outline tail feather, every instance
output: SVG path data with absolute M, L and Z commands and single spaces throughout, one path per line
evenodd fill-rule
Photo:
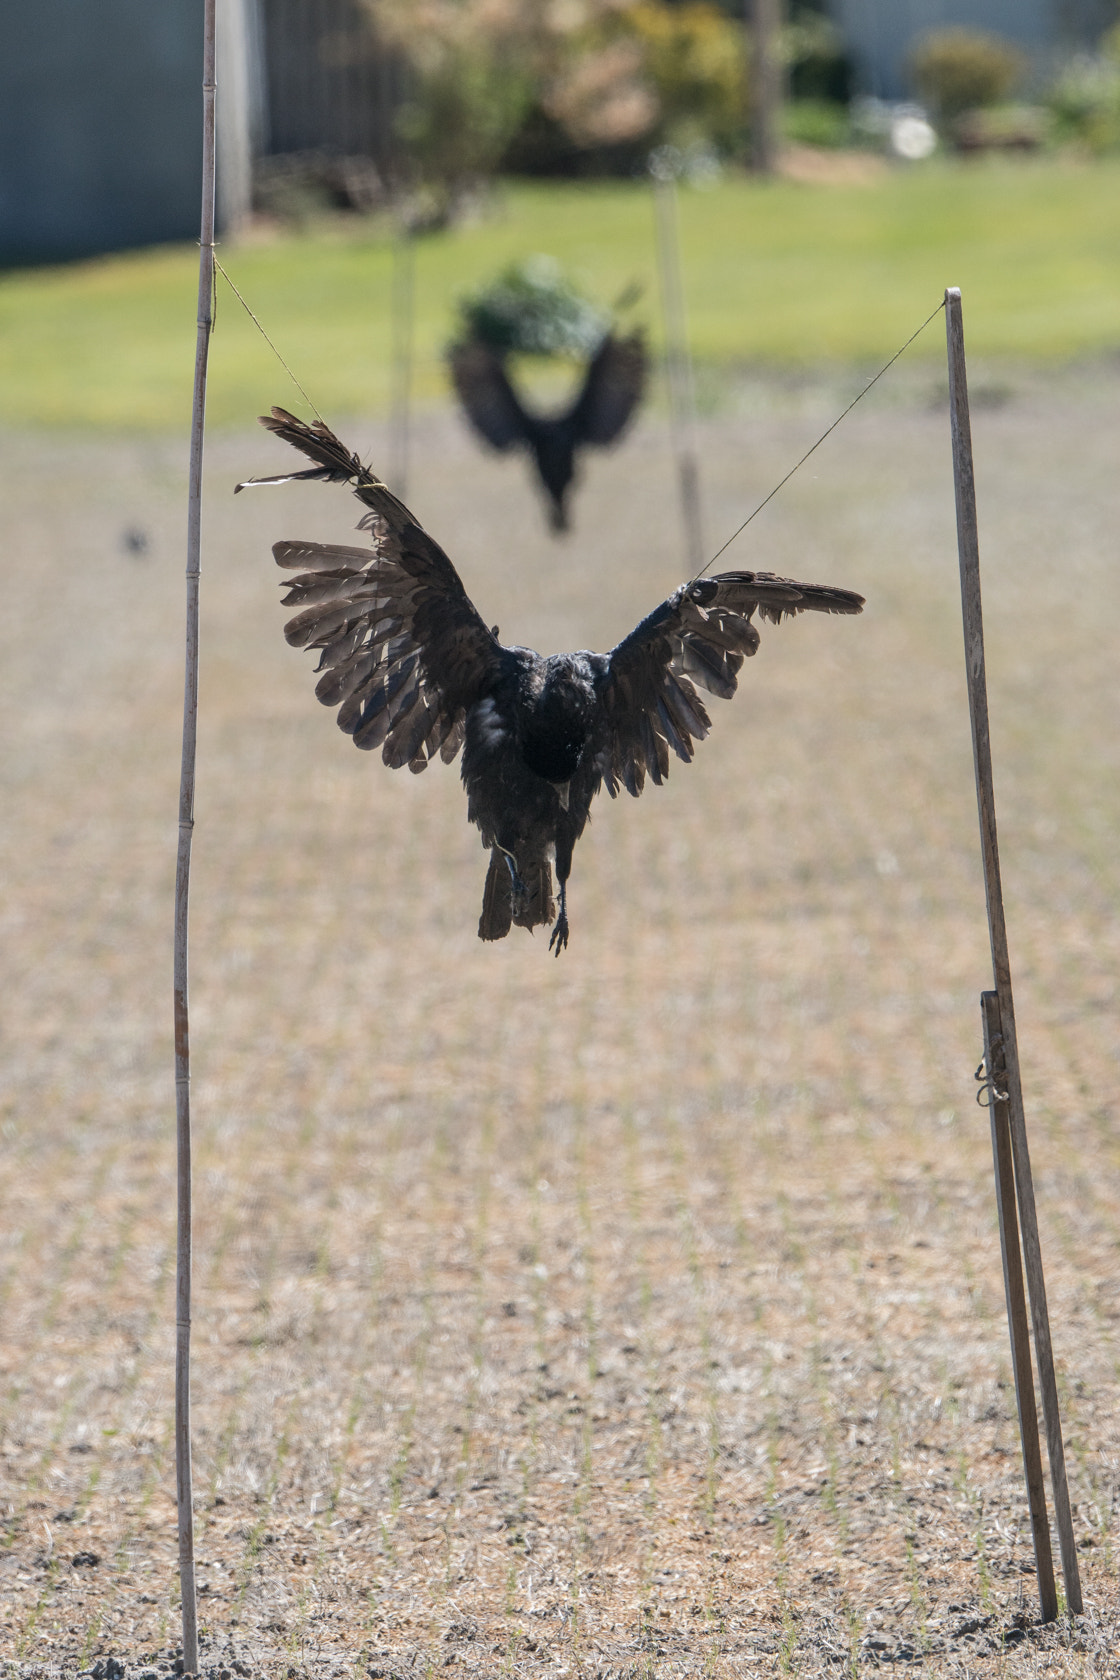
M 510 874 L 504 856 L 497 848 L 492 848 L 484 889 L 483 907 L 478 930 L 479 938 L 485 941 L 495 941 L 508 936 L 512 922 L 512 891 Z
M 525 889 L 519 904 L 513 910 L 512 920 L 517 926 L 531 929 L 540 925 L 548 925 L 555 919 L 556 909 L 553 892 L 551 863 L 546 859 L 533 859 L 524 864 L 519 860 L 518 869 Z

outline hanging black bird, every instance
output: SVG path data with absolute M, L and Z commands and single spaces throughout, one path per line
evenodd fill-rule
M 278 407 L 260 423 L 319 464 L 314 468 L 237 485 L 274 484 L 300 479 L 350 483 L 367 510 L 357 528 L 371 532 L 374 550 L 307 541 L 281 541 L 272 550 L 279 566 L 298 570 L 283 603 L 301 608 L 284 629 L 289 644 L 320 649 L 317 697 L 338 710 L 338 724 L 363 749 L 381 748 L 385 765 L 420 772 L 437 752 L 449 764 L 463 747 L 462 777 L 468 794 L 468 814 L 491 853 L 478 936 L 487 941 L 504 938 L 513 924 L 530 929 L 556 921 L 549 944 L 558 953 L 569 942 L 566 890 L 574 850 L 599 787 L 640 795 L 647 775 L 659 785 L 668 773 L 671 751 L 687 763 L 711 724 L 698 688 L 730 699 L 743 661 L 760 644 L 752 614 L 776 623 L 805 609 L 852 614 L 862 610 L 863 597 L 845 590 L 794 582 L 763 572 L 729 572 L 681 585 L 608 654 L 581 652 L 543 657 L 527 648 L 503 646 L 472 605 L 449 558 L 386 487 L 321 422 L 310 426 Z M 553 899 L 552 860 L 559 885 L 559 913 Z
M 501 452 L 524 446 L 531 454 L 547 497 L 550 526 L 557 533 L 569 530 L 567 498 L 576 470 L 576 451 L 586 446 L 607 446 L 619 440 L 644 392 L 647 364 L 644 336 L 639 328 L 624 338 L 608 332 L 591 358 L 583 383 L 573 403 L 563 413 L 543 417 L 526 409 L 513 388 L 502 353 L 477 337 L 450 347 L 448 358 L 455 387 L 467 416 L 482 439 Z

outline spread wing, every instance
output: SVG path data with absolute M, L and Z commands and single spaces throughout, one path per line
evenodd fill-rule
M 643 332 L 639 329 L 623 339 L 609 332 L 590 363 L 584 385 L 569 415 L 575 427 L 575 441 L 599 445 L 609 445 L 621 436 L 643 395 L 647 377 L 647 355 Z
M 467 709 L 484 695 L 499 668 L 500 646 L 471 603 L 450 560 L 403 505 L 320 423 L 311 427 L 279 408 L 260 422 L 320 464 L 318 469 L 297 476 L 349 481 L 368 510 L 358 527 L 372 532 L 373 550 L 291 540 L 274 545 L 276 564 L 300 572 L 288 582 L 283 604 L 300 608 L 284 627 L 290 645 L 320 649 L 316 695 L 324 705 L 339 706 L 338 724 L 364 750 L 381 747 L 385 764 L 420 772 L 437 751 L 449 763 L 462 745 Z
M 478 433 L 497 450 L 504 452 L 526 440 L 525 414 L 505 371 L 502 359 L 491 347 L 476 339 L 452 347 L 448 353 L 448 361 L 455 388 L 466 415 Z
M 596 747 L 595 764 L 613 798 L 621 785 L 635 796 L 641 793 L 647 772 L 657 785 L 668 775 L 670 749 L 685 763 L 693 759 L 694 742 L 707 736 L 711 722 L 698 690 L 703 689 L 725 699 L 734 695 L 743 659 L 754 654 L 760 641 L 753 614 L 775 623 L 806 610 L 853 614 L 861 612 L 864 598 L 846 590 L 803 584 L 765 572 L 724 573 L 682 585 L 611 652 L 600 692 L 602 732 Z

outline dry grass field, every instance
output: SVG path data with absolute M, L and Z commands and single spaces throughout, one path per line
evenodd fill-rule
M 281 535 L 351 538 L 357 507 L 338 489 L 303 487 L 231 497 L 234 480 L 290 464 L 277 443 L 250 429 L 209 446 L 204 556 L 202 714 L 191 929 L 196 1157 L 195 1471 L 205 1667 L 215 1676 L 701 1676 L 840 1675 L 884 1665 L 939 1677 L 1120 1674 L 1120 1029 L 1120 676 L 1117 668 L 1120 390 L 1116 369 L 973 381 L 998 807 L 1027 1100 L 1087 1616 L 1040 1629 L 1010 1382 L 987 1118 L 974 1099 L 980 992 L 990 981 L 964 683 L 946 407 L 932 375 L 900 370 L 861 405 L 724 559 L 860 589 L 866 615 L 773 627 L 694 763 L 636 801 L 601 798 L 574 861 L 571 948 L 554 962 L 540 936 L 484 947 L 475 936 L 485 864 L 454 769 L 412 778 L 356 753 L 312 695 L 311 660 L 286 648 L 269 544 Z M 0 1675 L 148 1674 L 174 1668 L 177 1621 L 171 1426 L 174 1256 L 170 945 L 180 716 L 185 444 L 8 435 L 4 440 L 2 1180 L 0 1184 Z M 420 423 L 411 503 L 453 555 L 486 621 L 543 649 L 610 645 L 684 576 L 667 433 L 655 415 L 588 472 L 568 544 L 549 539 L 520 466 L 481 457 L 450 412 Z M 839 411 L 845 393 L 807 383 L 748 387 L 701 427 L 710 546 L 715 547 Z M 383 460 L 385 430 L 359 420 L 342 435 Z

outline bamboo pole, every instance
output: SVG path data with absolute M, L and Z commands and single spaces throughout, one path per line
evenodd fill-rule
M 212 323 L 215 181 L 215 46 L 216 0 L 204 0 L 203 39 L 203 134 L 200 257 L 188 499 L 184 702 L 174 920 L 174 1012 L 177 1162 L 177 1225 L 175 1419 L 178 1538 L 184 1674 L 198 1674 L 199 1662 L 194 1550 L 190 1407 L 190 1367 L 192 1216 L 189 1018 L 188 991 L 188 915 L 191 848 L 193 834 L 198 694 L 199 592 L 201 541 L 201 501 L 208 351 Z
M 998 1002 L 1019 1215 L 1063 1573 L 1069 1610 L 1081 1614 L 1082 1598 L 1067 1481 L 1061 1423 L 1023 1101 L 998 850 L 985 669 L 977 519 L 960 289 L 948 288 L 945 297 L 952 445 L 966 663 L 980 831 L 993 971 Z
M 1005 1292 L 1023 1460 L 1034 1546 L 1042 1621 L 1056 1618 L 1058 1606 L 1043 1476 L 1016 1203 L 1015 1177 L 998 995 L 993 990 L 981 993 L 984 1059 L 993 1152 Z
M 697 575 L 704 562 L 703 534 L 698 461 L 695 437 L 695 395 L 692 363 L 689 353 L 680 257 L 675 167 L 666 147 L 661 149 L 649 161 L 653 180 L 660 287 L 663 314 L 672 432 L 690 574 Z

